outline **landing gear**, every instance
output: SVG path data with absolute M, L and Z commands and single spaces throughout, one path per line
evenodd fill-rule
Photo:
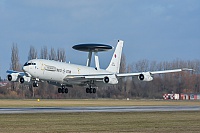
M 68 89 L 67 88 L 63 89 L 64 88 L 58 88 L 58 93 L 68 93 Z
M 33 83 L 33 87 L 38 87 L 39 85 L 35 80 Z
M 86 88 L 86 93 L 91 93 L 89 94 L 93 93 L 96 93 L 96 88 Z
M 65 88 L 65 86 L 62 86 L 62 88 L 58 88 L 58 93 L 68 93 L 68 88 Z
M 93 86 L 95 81 L 94 80 L 90 80 L 90 82 L 88 84 L 89 88 L 86 88 L 86 93 L 91 93 L 89 94 L 96 93 L 96 88 L 92 88 L 92 84 Z
M 93 88 L 93 93 L 96 93 L 96 88 Z

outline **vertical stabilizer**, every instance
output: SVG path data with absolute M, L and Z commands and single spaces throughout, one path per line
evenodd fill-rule
M 113 55 L 110 63 L 106 70 L 113 73 L 119 73 L 120 65 L 121 58 L 123 45 L 123 41 L 122 40 L 118 40 L 118 41 L 115 51 Z

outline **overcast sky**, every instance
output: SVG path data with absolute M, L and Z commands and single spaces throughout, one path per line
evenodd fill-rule
M 200 55 L 200 0 L 0 0 L 0 76 L 4 78 L 6 77 L 5 71 L 10 68 L 11 56 L 11 47 L 13 43 L 18 43 L 20 61 L 22 65 L 28 60 L 28 52 L 31 45 L 34 46 L 40 54 L 41 47 L 46 46 L 50 49 L 52 47 L 56 49 L 58 48 L 62 48 L 66 50 L 67 61 L 79 64 L 86 64 L 86 60 L 87 54 L 72 49 L 71 47 L 76 44 L 92 42 L 109 44 L 115 46 L 118 39 L 124 40 L 124 47 L 123 51 L 127 59 L 127 63 L 131 63 L 143 59 L 159 61 L 171 61 L 176 59 L 191 60 L 199 59 Z M 100 54 L 100 64 L 102 68 L 105 68 L 109 62 L 113 51 Z

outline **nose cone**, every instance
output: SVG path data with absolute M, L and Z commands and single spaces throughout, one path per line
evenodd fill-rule
M 23 66 L 22 68 L 24 72 L 27 72 L 28 70 L 28 66 Z

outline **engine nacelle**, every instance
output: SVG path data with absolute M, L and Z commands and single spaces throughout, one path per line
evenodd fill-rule
M 18 74 L 19 73 L 14 73 L 7 75 L 7 77 L 8 81 L 17 82 L 19 81 Z
M 20 83 L 31 84 L 31 78 L 30 77 L 22 76 L 24 77 L 20 77 L 19 81 Z
M 105 76 L 107 77 L 104 77 L 103 81 L 105 82 L 103 83 L 109 83 L 110 80 L 109 77 Z
M 153 79 L 153 77 L 152 77 L 150 72 L 145 72 L 141 73 L 138 77 L 139 80 L 144 81 L 152 81 Z
M 109 84 L 117 84 L 118 82 L 118 80 L 115 75 L 108 75 L 110 76 L 106 76 L 103 78 L 103 82 Z

